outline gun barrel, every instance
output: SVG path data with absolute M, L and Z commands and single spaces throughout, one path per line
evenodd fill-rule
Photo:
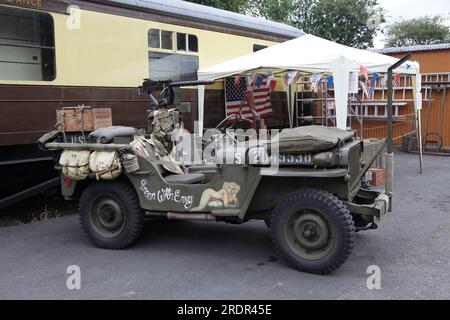
M 171 87 L 180 87 L 193 86 L 206 85 L 210 85 L 215 83 L 215 81 L 214 80 L 200 81 L 195 80 L 193 81 L 180 81 L 172 82 L 168 85 Z
M 164 89 L 165 88 L 173 88 L 190 86 L 209 85 L 215 83 L 215 81 L 196 81 L 198 80 L 190 81 L 179 81 L 163 80 L 159 80 L 155 81 L 148 79 L 144 79 L 143 86 L 139 87 L 141 91 L 145 92 L 149 94 L 154 91 L 160 91 Z

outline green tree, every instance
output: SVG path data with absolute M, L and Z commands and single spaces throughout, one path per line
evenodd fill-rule
M 249 1 L 245 0 L 184 0 L 186 1 L 204 5 L 213 7 L 226 10 L 229 11 L 241 13 L 246 13 L 249 8 L 251 7 L 251 3 Z
M 445 24 L 447 19 L 441 16 L 436 16 L 430 17 L 426 16 L 395 23 L 388 28 L 386 46 L 391 47 L 395 47 L 417 45 L 423 45 L 444 43 L 450 41 L 450 28 Z
M 292 14 L 295 9 L 295 1 L 291 0 L 251 0 L 251 10 L 254 15 L 261 16 L 267 19 L 280 22 L 287 23 L 292 23 Z
M 331 40 L 348 46 L 360 48 L 367 48 L 373 46 L 373 40 L 380 26 L 384 21 L 384 10 L 379 7 L 377 0 L 316 0 L 313 5 L 308 8 L 304 7 L 298 14 L 297 26 L 302 27 L 305 32 Z
M 361 48 L 365 48 L 373 46 L 373 39 L 379 29 L 380 24 L 384 22 L 384 11 L 379 7 L 378 0 L 185 0 L 188 1 L 198 3 L 236 12 L 261 16 L 268 19 L 281 22 L 292 25 L 308 33 L 346 45 Z
M 251 0 L 252 12 L 253 12 L 268 19 L 290 24 L 308 33 L 349 46 L 360 48 L 373 47 L 373 40 L 376 34 L 380 29 L 380 25 L 385 22 L 384 15 L 384 11 L 379 5 L 378 0 Z
M 294 9 L 291 20 L 291 24 L 304 31 L 309 33 L 313 24 L 313 17 L 312 13 L 314 8 L 320 0 L 294 0 Z

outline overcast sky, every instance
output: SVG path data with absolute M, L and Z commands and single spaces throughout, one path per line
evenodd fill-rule
M 386 14 L 388 23 L 395 21 L 400 21 L 404 19 L 408 19 L 425 15 L 429 15 L 444 14 L 450 17 L 450 0 L 382 0 L 378 1 L 387 12 Z M 379 35 L 375 41 L 375 47 L 380 48 L 384 47 L 383 42 L 383 36 Z

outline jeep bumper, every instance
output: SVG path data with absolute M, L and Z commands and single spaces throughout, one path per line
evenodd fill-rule
M 361 191 L 358 195 L 353 202 L 347 202 L 346 204 L 348 208 L 351 213 L 363 216 L 375 218 L 380 218 L 388 212 L 390 211 L 391 198 L 385 194 L 373 191 Z

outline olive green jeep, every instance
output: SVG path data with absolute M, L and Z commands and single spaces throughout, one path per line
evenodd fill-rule
M 376 222 L 391 209 L 391 195 L 372 190 L 367 184 L 361 186 L 367 171 L 384 148 L 384 141 L 378 142 L 371 158 L 363 161 L 365 144 L 353 132 L 326 127 L 314 126 L 285 129 L 275 134 L 266 134 L 262 140 L 260 132 L 242 139 L 237 132 L 222 128 L 236 123 L 227 118 L 213 134 L 201 140 L 197 137 L 192 138 L 202 152 L 208 151 L 208 155 L 199 161 L 182 160 L 163 150 L 155 135 L 143 136 L 137 132 L 131 135 L 119 128 L 102 136 L 109 136 L 108 142 L 99 143 L 98 135 L 81 143 L 67 143 L 58 138 L 44 143 L 48 150 L 62 150 L 60 165 L 63 196 L 70 199 L 81 193 L 79 214 L 82 227 L 89 240 L 98 247 L 109 249 L 124 249 L 135 243 L 142 231 L 145 218 L 158 217 L 173 220 L 192 220 L 213 221 L 240 224 L 253 220 L 263 220 L 269 228 L 276 252 L 295 269 L 316 274 L 327 274 L 342 265 L 350 255 L 354 246 L 356 232 L 376 228 Z M 167 119 L 172 111 L 164 109 L 163 119 Z

